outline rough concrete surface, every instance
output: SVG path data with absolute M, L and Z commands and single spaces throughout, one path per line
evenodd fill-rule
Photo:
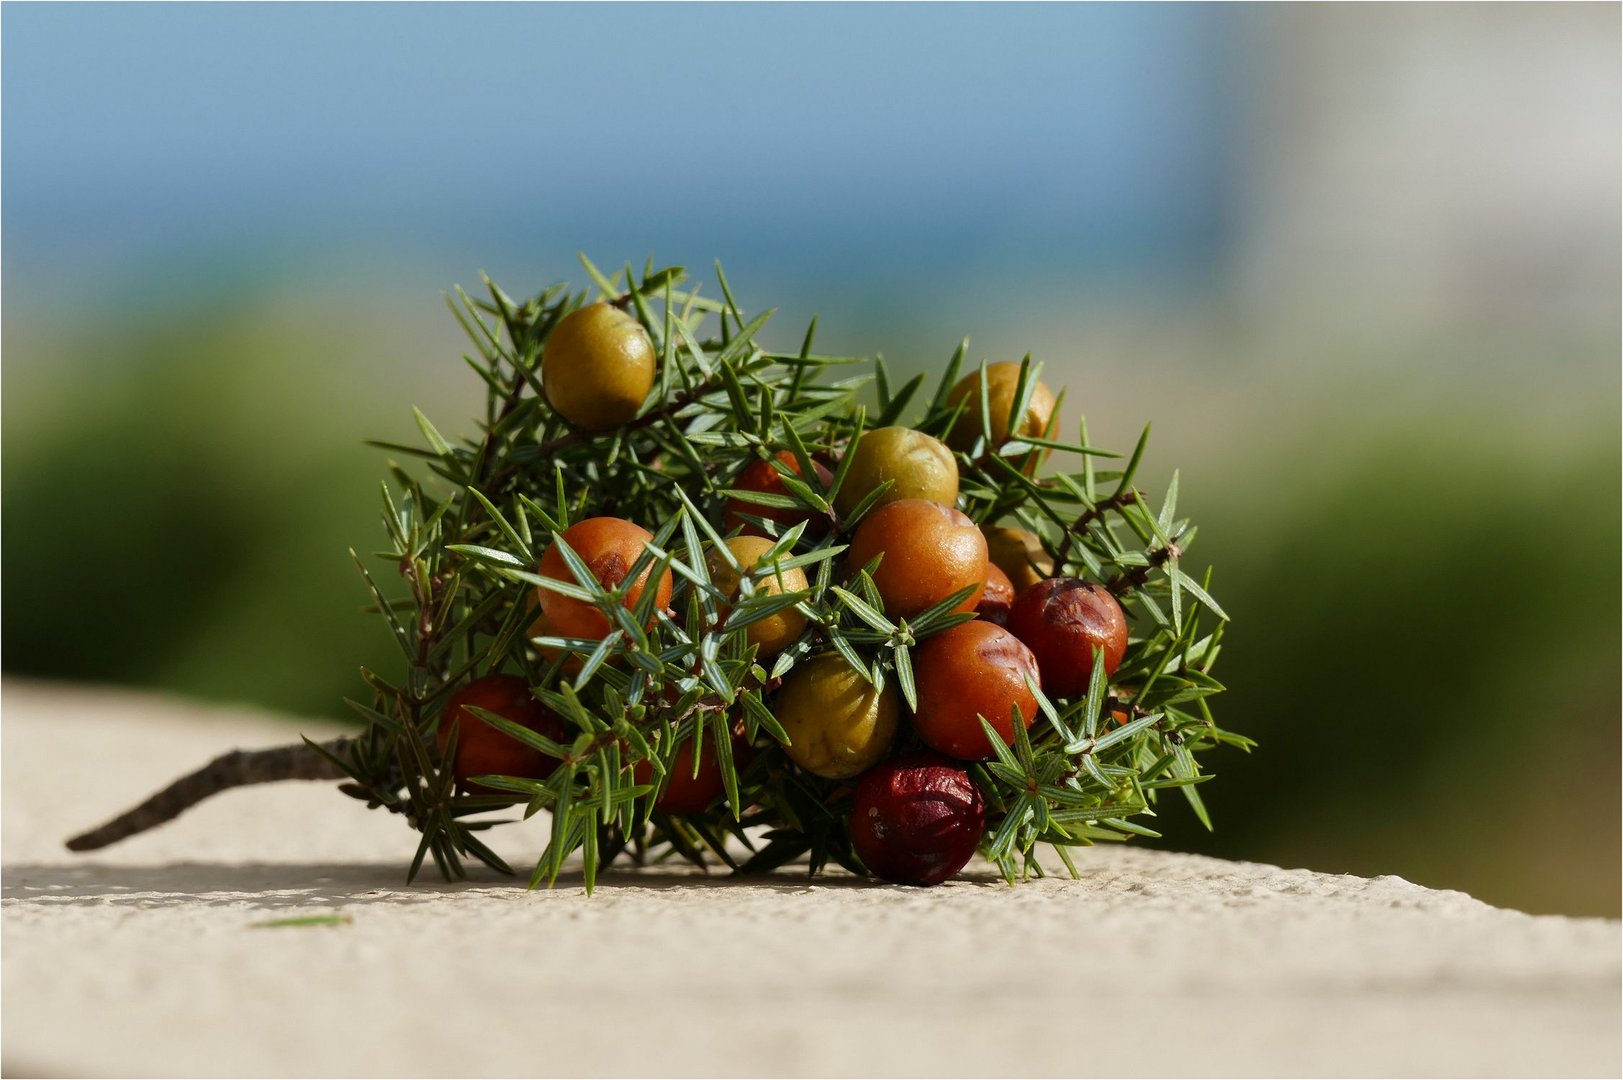
M 282 718 L 146 696 L 11 683 L 3 688 L 3 1050 L 6 1075 L 659 1075 L 1619 1075 L 1620 934 L 1617 922 L 1529 916 L 1391 878 L 1361 879 L 1127 847 L 1081 851 L 1081 880 L 1045 879 L 1010 887 L 983 870 L 931 891 L 789 875 L 747 883 L 683 873 L 616 874 L 589 900 L 575 881 L 542 893 L 487 873 L 464 885 L 403 885 L 413 838 L 404 825 L 317 784 L 285 784 L 225 793 L 163 829 L 92 856 L 70 856 L 60 842 L 225 749 L 286 743 L 297 728 Z M 542 821 L 496 831 L 503 854 L 522 860 L 544 844 Z M 342 925 L 265 928 L 265 920 L 331 912 L 349 917 Z

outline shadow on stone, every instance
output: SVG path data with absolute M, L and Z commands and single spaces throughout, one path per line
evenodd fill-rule
M 432 867 L 426 867 L 415 883 L 407 885 L 402 864 L 203 863 L 181 862 L 157 866 L 21 864 L 6 867 L 0 877 L 5 903 L 45 907 L 54 905 L 130 907 L 148 909 L 175 906 L 233 906 L 273 909 L 365 904 L 414 904 L 431 902 L 440 895 L 485 892 L 522 896 L 527 890 L 527 876 L 507 877 L 483 867 L 470 867 L 467 881 L 442 882 Z M 617 870 L 598 875 L 597 891 L 702 889 L 761 890 L 783 893 L 801 892 L 812 888 L 893 890 L 901 888 L 840 873 L 812 879 L 792 871 L 738 877 L 722 869 L 709 874 L 685 867 L 653 867 L 639 870 Z M 562 873 L 553 892 L 559 894 L 578 893 L 584 886 L 579 869 Z M 996 874 L 971 872 L 960 876 L 959 885 L 1002 885 Z

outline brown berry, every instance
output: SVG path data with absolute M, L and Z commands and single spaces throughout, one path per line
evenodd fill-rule
M 1126 618 L 1116 598 L 1100 584 L 1056 577 L 1039 583 L 1021 594 L 1010 613 L 1008 629 L 1031 649 L 1042 673 L 1042 686 L 1050 696 L 1071 697 L 1085 693 L 1094 669 L 1094 649 L 1102 649 L 1105 675 L 1113 675 L 1121 663 L 1127 647 L 1128 629 Z
M 806 617 L 796 607 L 789 607 L 749 624 L 745 631 L 748 643 L 758 647 L 758 659 L 774 656 L 799 638 L 806 625 Z M 808 581 L 802 568 L 792 568 L 787 570 L 777 569 L 765 572 L 756 577 L 754 585 L 756 592 L 771 595 L 800 592 L 808 589 Z M 743 572 L 748 573 L 757 567 L 762 556 L 774 546 L 772 541 L 760 537 L 740 536 L 726 540 L 727 547 Z M 707 554 L 707 564 L 712 584 L 730 598 L 736 598 L 741 590 L 743 575 L 715 550 Z
M 646 331 L 636 319 L 608 303 L 599 302 L 577 309 L 558 322 L 545 343 L 542 365 L 542 388 L 549 404 L 571 423 L 587 431 L 601 431 L 619 427 L 634 418 L 653 386 L 657 364 L 656 351 Z
M 992 562 L 987 563 L 985 584 L 975 612 L 979 618 L 1000 626 L 1006 625 L 1009 612 L 1016 598 L 1015 590 L 1008 576 Z
M 1008 746 L 1014 741 L 1014 713 L 1018 711 L 1023 727 L 1030 727 L 1038 711 L 1037 698 L 1027 684 L 1027 678 L 1041 686 L 1038 665 L 1031 651 L 1006 629 L 978 620 L 957 625 L 926 640 L 912 655 L 918 702 L 913 724 L 924 742 L 938 751 L 963 760 L 987 760 L 996 755 L 979 720 L 984 716 Z
M 968 517 L 955 509 L 922 499 L 907 499 L 880 507 L 865 518 L 853 536 L 847 555 L 848 565 L 854 570 L 867 566 L 876 556 L 885 556 L 872 575 L 887 614 L 893 618 L 911 618 L 963 588 L 972 586 L 976 588 L 958 609 L 973 612 L 985 583 L 986 545 L 984 537 Z
M 849 514 L 872 492 L 887 481 L 894 481 L 881 499 L 881 505 L 908 499 L 924 499 L 952 507 L 958 499 L 959 478 L 956 460 L 945 444 L 930 436 L 909 428 L 894 426 L 867 431 L 848 452 L 853 457 L 835 500 L 837 510 L 843 515 Z
M 757 527 L 744 520 L 744 515 L 769 520 L 786 530 L 802 522 L 807 522 L 806 534 L 815 537 L 826 533 L 830 524 L 828 516 L 806 508 L 796 509 L 768 506 L 731 497 L 726 501 L 723 511 L 724 530 L 742 529 L 746 535 L 764 535 Z M 736 489 L 774 495 L 791 496 L 778 469 L 769 460 L 756 460 L 744 469 L 731 486 Z M 797 477 L 802 476 L 798 459 L 792 451 L 784 450 L 775 454 L 774 458 Z M 818 482 L 808 485 L 826 491 L 832 481 L 832 473 L 820 463 L 812 461 Z
M 534 698 L 525 679 L 510 675 L 492 675 L 472 680 L 454 693 L 442 709 L 437 739 L 441 754 L 446 750 L 454 726 L 457 740 L 452 768 L 458 787 L 476 794 L 507 794 L 469 781 L 470 776 L 499 775 L 544 780 L 559 764 L 558 760 L 516 740 L 467 710 L 469 706 L 482 709 L 561 743 L 565 736 L 564 719 Z
M 894 680 L 887 682 L 883 690 L 877 689 L 836 652 L 815 657 L 794 667 L 774 697 L 774 713 L 790 739 L 785 754 L 807 771 L 832 780 L 857 776 L 878 762 L 889 749 L 897 729 L 899 710 Z
M 966 865 L 980 844 L 985 824 L 985 803 L 980 791 L 963 767 L 937 754 L 921 753 L 894 758 L 865 773 L 857 784 L 849 827 L 855 851 L 872 874 L 899 885 L 931 886 L 950 878 Z
M 1020 528 L 997 526 L 983 526 L 982 530 L 987 540 L 990 561 L 1001 569 L 1008 577 L 1017 595 L 1039 582 L 1052 576 L 1054 563 L 1044 550 L 1040 540 L 1033 532 Z
M 586 564 L 595 578 L 605 589 L 620 587 L 653 535 L 630 521 L 613 517 L 586 518 L 565 530 L 560 536 Z M 555 636 L 599 640 L 613 631 L 611 620 L 593 604 L 537 586 L 535 590 L 543 615 Z M 543 555 L 537 570 L 538 575 L 578 585 L 555 540 Z M 653 566 L 649 565 L 625 594 L 623 604 L 629 610 L 636 605 L 648 583 Z M 655 607 L 662 610 L 668 606 L 673 586 L 672 572 L 667 569 L 657 581 Z

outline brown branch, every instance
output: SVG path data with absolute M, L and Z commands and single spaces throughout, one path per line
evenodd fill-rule
M 557 450 L 606 435 L 623 433 L 647 427 L 675 414 L 706 395 L 714 392 L 721 387 L 721 378 L 714 376 L 687 390 L 677 393 L 669 402 L 608 432 L 577 429 L 541 445 L 539 452 L 544 456 L 551 457 Z
M 1117 492 L 1083 511 L 1066 532 L 1055 558 L 1056 573 L 1068 559 L 1073 545 L 1073 538 L 1081 532 L 1093 521 L 1109 511 L 1120 510 L 1140 497 L 1137 488 Z
M 1150 553 L 1148 563 L 1117 575 L 1105 584 L 1105 588 L 1112 594 L 1118 597 L 1145 583 L 1153 569 L 1164 566 L 1167 562 L 1181 556 L 1182 550 L 1175 542 L 1166 547 L 1158 549 Z
M 188 809 L 214 794 L 241 786 L 288 780 L 338 780 L 346 775 L 326 757 L 308 744 L 300 743 L 253 751 L 238 750 L 221 756 L 200 769 L 178 779 L 137 806 L 90 831 L 66 841 L 67 849 L 78 852 L 97 850 L 170 821 Z M 320 744 L 329 754 L 342 755 L 353 739 L 342 737 Z

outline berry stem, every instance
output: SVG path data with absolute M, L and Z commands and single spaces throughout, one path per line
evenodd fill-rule
M 1182 555 L 1181 549 L 1175 542 L 1166 547 L 1159 548 L 1149 553 L 1149 563 L 1117 575 L 1105 584 L 1105 588 L 1112 594 L 1119 597 L 1145 583 L 1153 569 L 1164 566 L 1167 562 Z
M 1090 523 L 1108 511 L 1119 510 L 1135 501 L 1140 496 L 1136 489 L 1128 488 L 1100 501 L 1083 511 L 1067 531 L 1055 556 L 1055 571 L 1060 571 L 1070 555 L 1075 538 L 1083 533 Z
M 236 750 L 221 756 L 199 769 L 176 780 L 140 804 L 96 828 L 66 841 L 67 849 L 78 852 L 100 849 L 168 822 L 205 799 L 220 792 L 247 785 L 288 780 L 342 780 L 345 774 L 318 750 L 303 742 L 255 751 Z M 320 744 L 329 754 L 341 755 L 353 740 L 342 737 Z

